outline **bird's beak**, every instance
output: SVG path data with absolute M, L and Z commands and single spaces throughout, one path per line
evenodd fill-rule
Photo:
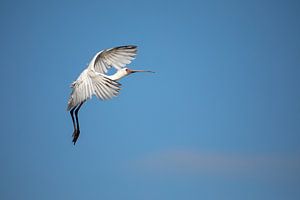
M 147 70 L 130 70 L 130 73 L 142 72 L 155 73 L 155 72 Z

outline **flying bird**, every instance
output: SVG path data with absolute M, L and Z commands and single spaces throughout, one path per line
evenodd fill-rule
M 121 46 L 113 48 L 106 49 L 99 52 L 93 57 L 88 66 L 71 85 L 72 91 L 68 101 L 67 111 L 70 111 L 70 116 L 71 114 L 74 129 L 72 141 L 75 145 L 80 133 L 80 130 L 78 116 L 78 112 L 83 104 L 94 95 L 98 98 L 102 100 L 107 100 L 117 96 L 121 88 L 120 89 L 121 84 L 117 81 L 126 76 L 133 73 L 140 72 L 154 72 L 145 70 L 135 70 L 127 68 L 126 65 L 130 64 L 135 57 L 137 53 L 137 46 L 131 45 Z M 112 67 L 116 69 L 116 71 L 114 74 L 110 75 L 107 74 L 108 70 Z M 75 120 L 74 117 L 74 110 L 75 112 Z

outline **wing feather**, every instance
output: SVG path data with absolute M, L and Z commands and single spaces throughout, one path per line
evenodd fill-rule
M 68 102 L 68 106 L 67 110 L 69 110 L 80 104 L 80 103 L 85 101 L 89 99 L 94 95 L 98 97 L 99 99 L 104 100 L 110 99 L 118 95 L 120 88 L 121 84 L 106 77 L 102 74 L 97 72 L 86 69 L 81 74 L 78 78 L 72 85 L 73 89 Z
M 125 46 L 121 46 L 104 50 L 97 53 L 94 57 L 90 63 L 88 68 L 93 70 L 99 73 L 106 74 L 109 68 L 113 67 L 117 69 L 120 69 L 124 67 L 128 64 L 134 59 L 137 54 L 137 46 L 132 45 L 129 45 Z

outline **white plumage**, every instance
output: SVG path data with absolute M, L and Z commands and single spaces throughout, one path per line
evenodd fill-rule
M 121 84 L 116 81 L 121 78 L 135 72 L 150 72 L 152 71 L 138 70 L 132 70 L 124 67 L 128 64 L 134 59 L 137 53 L 137 46 L 131 45 L 126 46 L 122 46 L 103 50 L 97 53 L 93 58 L 86 69 L 80 74 L 76 81 L 71 84 L 72 91 L 69 99 L 68 104 L 67 110 L 70 111 L 74 128 L 73 139 L 73 143 L 75 144 L 79 136 L 80 132 L 78 118 L 78 112 L 83 103 L 89 99 L 94 95 L 98 97 L 99 99 L 104 100 L 110 99 L 118 95 L 120 88 Z M 117 71 L 115 74 L 111 75 L 106 74 L 109 68 L 114 67 Z M 73 113 L 75 109 L 76 124 L 75 122 Z
M 131 62 L 135 57 L 137 53 L 137 47 L 135 46 L 132 45 L 128 46 L 124 46 L 113 48 L 108 49 L 101 51 L 95 55 L 90 64 L 88 68 L 92 70 L 94 69 L 96 71 L 100 73 L 105 74 L 109 68 L 114 67 L 118 70 L 119 70 L 127 65 L 131 63 Z
M 133 60 L 137 53 L 137 46 L 122 46 L 120 47 L 112 48 L 101 51 L 96 54 L 91 61 L 88 66 L 88 68 L 83 71 L 77 79 L 72 85 L 73 90 L 68 103 L 68 110 L 69 110 L 90 98 L 94 95 L 103 100 L 110 99 L 118 94 L 120 88 L 120 84 L 108 76 L 106 74 L 109 68 L 114 67 L 119 71 Z

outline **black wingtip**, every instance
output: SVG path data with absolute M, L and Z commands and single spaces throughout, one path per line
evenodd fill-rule
M 138 47 L 135 45 L 126 45 L 117 47 L 118 49 L 122 48 L 123 50 L 123 48 L 128 49 L 135 49 Z
M 137 48 L 137 46 L 135 45 L 128 45 L 128 48 Z

